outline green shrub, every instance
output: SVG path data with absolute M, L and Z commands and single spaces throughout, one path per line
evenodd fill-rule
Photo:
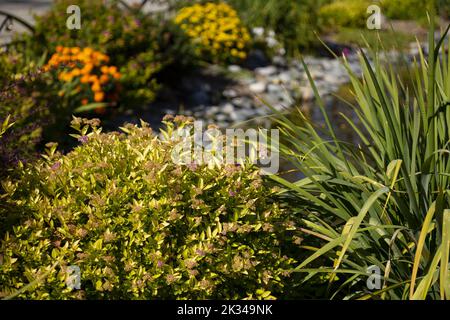
M 446 0 L 437 0 L 438 2 L 438 9 L 440 16 L 441 16 L 447 19 L 450 19 L 450 2 Z
M 35 157 L 42 141 L 55 140 L 65 145 L 68 141 L 64 132 L 69 128 L 71 116 L 74 112 L 73 101 L 67 96 L 61 96 L 61 87 L 50 73 L 44 70 L 45 54 L 40 58 L 34 57 L 21 47 L 0 55 L 0 119 L 5 119 L 9 114 L 16 125 L 6 135 L 1 147 L 1 157 L 5 164 L 13 164 L 20 160 L 27 161 Z
M 10 120 L 11 118 L 9 114 L 2 122 L 0 128 L 0 139 L 3 135 L 8 129 L 14 125 L 14 121 L 12 124 Z
M 29 62 L 26 55 L 22 53 L 11 51 L 11 52 L 0 54 L 0 122 L 10 117 L 11 121 L 15 123 L 14 127 L 7 131 L 4 135 L 0 143 L 0 160 L 2 164 L 0 171 L 0 176 L 4 176 L 7 170 L 15 165 L 19 161 L 28 161 L 36 158 L 38 146 L 44 135 L 54 133 L 53 129 L 50 128 L 62 114 L 59 112 L 57 99 L 51 90 L 48 90 L 49 77 L 45 74 L 41 72 L 37 64 L 33 61 Z M 48 128 L 48 132 L 44 133 L 44 127 Z M 55 113 L 50 113 L 51 109 Z
M 119 69 L 122 75 L 121 83 L 124 89 L 120 96 L 120 100 L 122 104 L 137 105 L 143 101 L 151 101 L 155 100 L 157 92 L 160 90 L 161 85 L 154 76 L 156 72 L 160 72 L 161 66 L 156 60 L 154 52 L 144 52 L 139 54 Z
M 319 13 L 320 18 L 326 26 L 335 28 L 338 27 L 364 27 L 366 23 L 367 17 L 367 9 L 371 2 L 356 0 L 339 0 L 326 5 L 320 8 Z
M 21 212 L 21 219 L 6 234 L 1 242 L 0 257 L 0 291 L 3 295 L 17 292 L 19 298 L 44 299 L 85 298 L 91 299 L 208 298 L 270 298 L 279 296 L 293 260 L 283 256 L 282 247 L 287 241 L 286 230 L 292 227 L 284 210 L 271 200 L 275 190 L 264 185 L 258 170 L 250 164 L 209 167 L 205 165 L 177 165 L 172 162 L 170 154 L 179 139 L 170 139 L 177 128 L 182 128 L 188 124 L 188 119 L 176 118 L 174 122 L 166 122 L 167 127 L 158 138 L 147 125 L 127 125 L 121 134 L 116 132 L 105 134 L 98 127 L 98 120 L 82 120 L 75 117 L 71 125 L 80 132 L 75 136 L 82 144 L 64 156 L 55 151 L 56 145 L 50 145 L 45 159 L 31 166 L 24 167 L 17 179 L 4 181 L 0 217 L 8 217 L 10 213 Z M 65 270 L 73 265 L 81 269 L 81 290 L 71 290 L 65 285 L 69 275 Z
M 380 61 L 374 53 L 371 61 L 362 53 L 360 58 L 363 74 L 354 74 L 346 62 L 356 103 L 353 107 L 356 119 L 343 116 L 360 143 L 340 141 L 320 97 L 316 97 L 326 123 L 326 129 L 316 128 L 299 110 L 300 124 L 292 117 L 281 116 L 279 123 L 285 133 L 282 154 L 291 161 L 305 178 L 292 183 L 278 178 L 286 187 L 296 205 L 294 210 L 301 214 L 307 233 L 315 235 L 321 243 L 310 257 L 305 260 L 295 269 L 312 277 L 318 274 L 340 275 L 341 280 L 330 284 L 329 297 L 392 299 L 448 299 L 450 295 L 449 259 L 450 241 L 450 163 L 449 159 L 450 123 L 450 111 L 448 98 L 450 94 L 450 67 L 448 54 L 430 39 L 428 61 L 424 60 L 423 52 L 417 64 L 408 69 L 408 81 L 400 80 L 394 66 Z M 379 290 L 368 290 L 366 282 L 376 267 L 382 277 Z M 434 51 L 435 46 L 441 55 Z
M 35 158 L 37 149 L 37 144 L 41 141 L 43 121 L 45 110 L 44 106 L 35 105 L 33 96 L 25 97 L 22 95 L 30 92 L 29 89 L 18 82 L 11 86 L 0 90 L 0 123 L 9 118 L 16 125 L 8 131 L 3 132 L 0 142 L 0 160 L 1 164 L 0 171 L 0 177 L 4 176 L 10 167 L 12 167 L 19 161 L 26 161 Z
M 383 11 L 387 17 L 395 19 L 422 19 L 426 17 L 427 8 L 430 1 L 418 0 L 382 0 Z

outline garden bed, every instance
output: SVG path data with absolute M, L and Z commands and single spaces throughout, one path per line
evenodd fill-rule
M 340 0 L 334 1 L 177 1 L 147 2 L 143 8 L 119 1 L 61 0 L 46 4 L 29 31 L 2 38 L 9 40 L 0 57 L 0 299 L 446 299 L 450 299 L 450 186 L 449 135 L 450 60 L 448 50 L 448 6 L 428 6 L 417 0 L 386 0 L 379 5 L 398 32 L 365 30 L 369 1 Z M 82 28 L 68 29 L 66 9 L 73 1 L 80 7 Z M 427 9 L 434 18 L 424 22 Z

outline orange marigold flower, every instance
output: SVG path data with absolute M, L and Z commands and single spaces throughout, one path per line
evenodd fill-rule
M 81 70 L 77 68 L 76 68 L 71 71 L 71 75 L 75 77 L 79 76 L 81 74 Z
M 84 98 L 84 100 L 83 98 L 81 102 L 82 104 L 83 105 L 87 105 L 88 103 L 88 99 Z
M 92 49 L 88 47 L 87 47 L 83 49 L 83 53 L 87 56 L 91 56 L 93 53 L 93 49 Z
M 102 73 L 106 74 L 109 73 L 109 68 L 106 66 L 102 66 L 100 69 Z
M 66 47 L 65 46 L 62 50 L 63 55 L 69 55 L 71 50 L 69 49 L 71 48 Z
M 80 49 L 79 47 L 75 47 L 71 48 L 71 53 L 75 55 L 79 54 L 81 50 Z
M 95 82 L 91 87 L 92 91 L 96 92 L 100 92 L 101 91 L 101 87 L 99 82 Z
M 80 80 L 81 83 L 86 84 L 84 83 L 89 83 L 90 81 L 90 77 L 87 75 L 83 75 Z
M 84 67 L 83 67 L 81 72 L 83 73 L 81 74 L 88 74 L 93 70 L 94 66 L 92 63 L 86 63 Z
M 99 102 L 103 101 L 104 97 L 104 93 L 102 92 L 96 92 L 94 96 L 94 98 L 95 102 Z
M 110 66 L 109 69 L 109 73 L 112 75 L 116 73 L 117 73 L 117 67 L 113 66 Z
M 65 72 L 61 72 L 58 77 L 58 79 L 62 81 L 69 82 L 73 79 L 73 76 L 70 74 Z
M 110 78 L 109 77 L 108 75 L 104 74 L 100 76 L 100 84 L 104 84 L 108 83 Z

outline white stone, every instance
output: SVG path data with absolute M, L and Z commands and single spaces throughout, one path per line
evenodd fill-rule
M 283 89 L 280 85 L 274 84 L 269 84 L 267 88 L 268 92 L 271 93 L 278 93 L 282 91 L 283 91 Z
M 228 68 L 229 71 L 234 73 L 239 72 L 242 70 L 240 66 L 236 65 L 230 65 Z
M 250 90 L 255 93 L 263 93 L 266 89 L 266 83 L 259 81 L 261 82 L 256 82 L 251 84 L 249 87 Z
M 277 68 L 274 66 L 266 66 L 268 67 L 263 67 L 255 69 L 255 72 L 260 75 L 263 76 L 267 76 L 265 77 L 275 74 L 277 72 Z
M 302 98 L 305 101 L 310 101 L 314 99 L 314 92 L 312 88 L 308 87 L 301 87 L 300 90 L 301 90 Z
M 284 72 L 279 75 L 279 79 L 284 83 L 289 83 L 291 80 L 292 79 L 290 73 L 288 72 Z
M 222 106 L 222 110 L 221 111 L 226 114 L 230 114 L 234 112 L 234 107 L 231 103 L 227 103 Z
M 254 27 L 252 30 L 253 34 L 258 37 L 262 37 L 264 35 L 265 29 L 262 27 Z
M 230 89 L 226 89 L 225 91 L 224 89 L 223 96 L 224 96 L 228 98 L 233 98 L 237 97 L 237 93 L 236 90 Z
M 228 117 L 226 115 L 222 114 L 217 114 L 215 118 L 216 118 L 217 121 L 222 122 L 220 121 L 225 121 Z

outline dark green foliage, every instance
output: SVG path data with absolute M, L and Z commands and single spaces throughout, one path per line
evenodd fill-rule
M 238 0 L 229 0 L 228 2 L 237 10 L 244 21 L 251 27 L 263 27 L 269 30 L 273 30 L 289 55 L 299 54 L 300 50 L 311 49 L 317 42 L 317 38 L 314 32 L 320 30 L 318 18 L 318 11 L 320 7 L 325 1 L 319 0 L 293 0 L 289 1 L 269 0 L 265 1 L 255 0 L 244 1 Z

